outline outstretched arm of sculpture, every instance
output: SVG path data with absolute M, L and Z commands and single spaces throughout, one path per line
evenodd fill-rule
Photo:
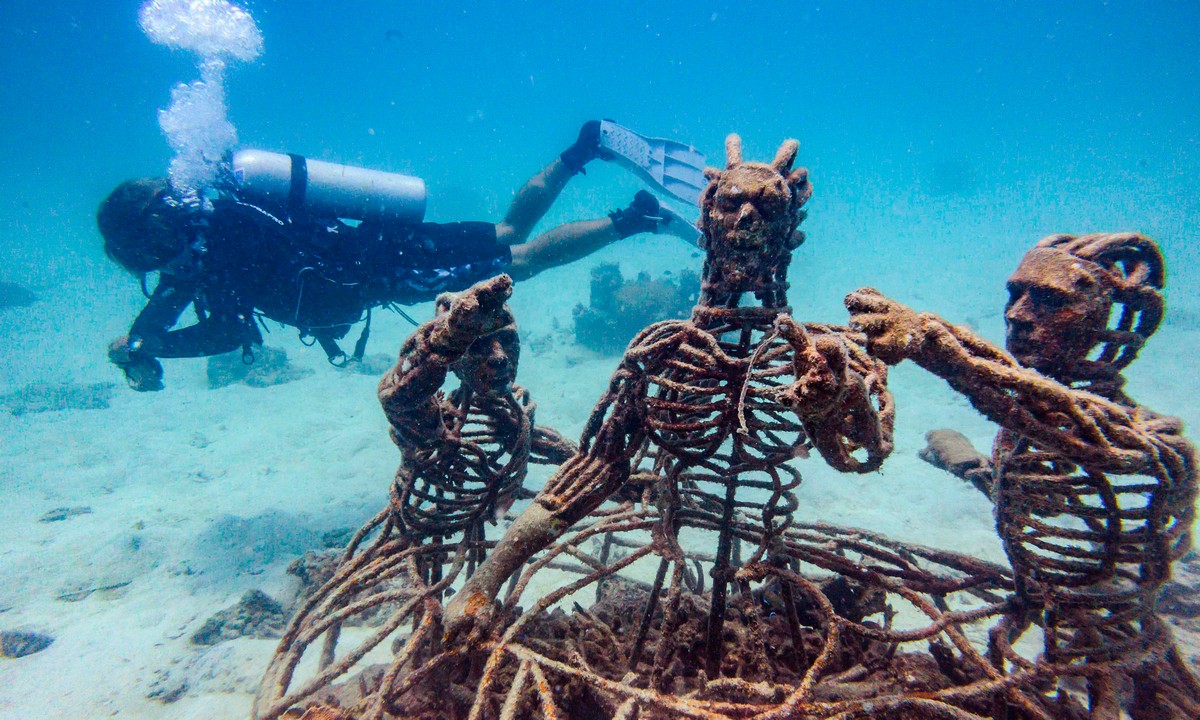
M 951 429 L 936 429 L 928 432 L 925 437 L 927 445 L 918 454 L 921 459 L 969 483 L 981 492 L 991 498 L 993 470 L 991 459 L 976 450 L 968 438 L 958 431 Z
M 608 390 L 591 415 L 580 450 L 560 466 L 528 508 L 516 519 L 485 560 L 446 607 L 443 616 L 447 639 L 452 642 L 465 642 L 478 633 L 487 632 L 497 594 L 503 583 L 534 555 L 550 545 L 573 525 L 598 507 L 626 482 L 631 470 L 631 460 L 646 436 L 644 411 L 647 392 L 647 373 L 635 363 L 625 359 L 614 375 Z
M 506 275 L 501 275 L 478 284 L 456 296 L 439 298 L 439 305 L 449 302 L 448 310 L 422 325 L 403 343 L 396 365 L 383 376 L 378 389 L 378 397 L 391 427 L 391 438 L 400 446 L 425 446 L 440 439 L 445 431 L 437 392 L 444 382 L 450 365 L 463 356 L 477 338 L 513 323 L 513 317 L 504 304 L 512 292 L 512 280 Z
M 869 287 L 850 294 L 845 302 L 852 315 L 851 325 L 867 335 L 869 352 L 891 365 L 908 358 L 947 381 L 954 389 L 966 396 L 977 410 L 1001 426 L 1020 432 L 1043 448 L 1059 452 L 1071 461 L 1088 465 L 1092 470 L 1122 474 L 1149 472 L 1159 476 L 1182 473 L 1182 466 L 1169 467 L 1167 473 L 1152 472 L 1157 464 L 1177 465 L 1184 461 L 1151 426 L 1142 421 L 1142 413 L 1090 393 L 1072 389 L 1018 363 L 1012 356 L 962 327 L 953 325 L 930 313 L 919 313 Z

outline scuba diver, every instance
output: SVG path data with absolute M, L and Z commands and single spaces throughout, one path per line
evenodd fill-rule
M 672 234 L 695 243 L 697 229 L 642 189 L 629 205 L 602 218 L 563 224 L 529 240 L 529 235 L 570 180 L 596 158 L 615 161 L 674 196 L 695 205 L 703 184 L 704 155 L 674 141 L 643 137 L 608 120 L 585 122 L 576 141 L 519 190 L 502 222 L 424 223 L 425 189 L 420 179 L 254 150 L 233 154 L 227 179 L 204 211 L 177 199 L 166 177 L 124 181 L 98 207 L 97 222 L 107 256 L 140 277 L 148 301 L 127 334 L 110 343 L 108 359 L 123 370 L 130 386 L 139 392 L 163 389 L 161 358 L 204 357 L 242 349 L 244 362 L 254 362 L 253 346 L 263 344 L 258 324 L 265 318 L 298 328 L 305 344 L 319 343 L 332 364 L 340 366 L 361 359 L 369 331 L 371 309 L 431 301 L 444 291 L 461 291 L 479 281 L 507 272 L 516 281 L 582 258 L 619 239 L 646 232 Z M 337 344 L 360 319 L 366 323 L 350 357 Z M 197 322 L 182 328 L 175 327 L 188 305 L 193 306 Z M 145 275 L 157 271 L 159 280 L 149 293 Z

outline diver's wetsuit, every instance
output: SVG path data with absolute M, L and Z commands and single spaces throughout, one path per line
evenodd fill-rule
M 441 292 L 460 290 L 503 271 L 512 259 L 508 246 L 497 243 L 495 225 L 484 222 L 383 226 L 368 222 L 353 227 L 337 220 L 289 222 L 255 205 L 224 199 L 215 201 L 201 240 L 181 269 L 163 270 L 150 300 L 131 326 L 130 341 L 141 340 L 141 350 L 152 357 L 171 358 L 215 355 L 263 342 L 255 319 L 258 315 L 299 328 L 302 334 L 317 338 L 333 359 L 339 339 L 373 307 L 391 303 L 410 304 L 432 300 Z M 194 305 L 198 323 L 172 331 L 188 304 Z

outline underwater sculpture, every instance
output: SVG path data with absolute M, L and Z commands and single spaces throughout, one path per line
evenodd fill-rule
M 498 520 L 521 493 L 529 461 L 554 465 L 575 454 L 575 445 L 553 430 L 534 424 L 535 405 L 524 388 L 514 385 L 520 347 L 514 320 L 505 302 L 512 292 L 512 279 L 502 274 L 458 294 L 445 294 L 437 299 L 437 317 L 419 327 L 402 346 L 397 363 L 379 382 L 379 399 L 403 458 L 391 487 L 389 505 L 353 537 L 332 579 L 310 596 L 289 625 L 264 683 L 256 715 L 277 718 L 296 697 L 305 697 L 325 682 L 310 683 L 281 702 L 271 693 L 287 691 L 297 663 L 313 641 L 325 635 L 321 664 L 325 681 L 340 676 L 354 663 L 341 662 L 331 667 L 342 624 L 378 615 L 381 605 L 392 611 L 382 629 L 352 648 L 350 656 L 361 658 L 407 620 L 426 628 L 432 615 L 428 609 L 465 567 L 468 574 L 486 549 L 485 524 Z M 440 391 L 450 371 L 461 383 L 446 395 Z
M 1183 436 L 1181 422 L 1138 405 L 1125 394 L 1123 374 L 1163 316 L 1164 261 L 1156 243 L 1140 234 L 1119 233 L 1046 237 L 1027 253 L 1008 282 L 1007 354 L 969 331 L 927 313 L 918 313 L 867 287 L 846 299 L 856 326 L 868 334 L 870 352 L 892 364 L 909 358 L 965 395 L 980 412 L 1001 426 L 990 460 L 974 451 L 967 440 L 953 431 L 934 431 L 922 456 L 987 492 L 996 504 L 997 527 L 1017 578 L 1017 609 L 993 634 L 1007 661 L 1021 664 L 1009 646 L 1035 622 L 1044 632 L 1044 659 L 1055 675 L 1087 678 L 1093 717 L 1116 717 L 1121 681 L 1133 679 L 1134 718 L 1194 718 L 1200 715 L 1200 685 L 1182 662 L 1167 629 L 1155 614 L 1156 597 L 1173 564 L 1190 549 L 1197 491 L 1196 449 Z
M 810 189 L 803 170 L 792 170 L 797 145 L 785 143 L 772 164 L 744 163 L 736 135 L 727 140 L 727 168 L 713 172 L 703 200 L 701 227 L 707 256 L 700 301 L 691 321 L 668 321 L 647 328 L 631 345 L 585 430 L 580 452 L 564 464 L 444 607 L 441 601 L 453 572 L 434 585 L 424 584 L 413 556 L 353 564 L 353 542 L 346 570 L 320 592 L 344 594 L 342 603 L 311 602 L 291 640 L 286 637 L 259 698 L 258 718 L 297 717 L 326 720 L 397 718 L 596 718 L 809 719 L 907 718 L 1079 720 L 1089 716 L 1086 699 L 1066 687 L 1050 693 L 1055 678 L 1076 668 L 1044 659 L 1023 659 L 1011 647 L 1011 634 L 1027 616 L 1009 569 L 963 555 L 894 541 L 873 532 L 795 520 L 800 473 L 792 464 L 815 449 L 836 469 L 864 472 L 878 467 L 891 448 L 892 408 L 885 363 L 866 354 L 867 336 L 854 330 L 792 321 L 785 303 L 787 261 Z M 378 577 L 405 562 L 412 587 L 392 591 L 408 608 L 370 635 L 376 645 L 396 634 L 386 671 L 328 651 L 314 677 L 289 694 L 288 685 L 305 646 L 325 633 L 336 641 L 338 623 L 368 605 L 352 596 L 366 588 L 379 595 Z M 1186 672 L 1167 663 L 1158 669 L 1186 682 Z M 1090 714 L 1094 719 L 1113 717 L 1107 705 Z M 397 632 L 404 617 L 414 621 L 410 634 Z M 752 294 L 761 304 L 741 306 L 742 296 Z M 1170 701 L 1183 708 L 1185 690 Z

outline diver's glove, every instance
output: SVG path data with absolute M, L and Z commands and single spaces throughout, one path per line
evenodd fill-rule
M 123 370 L 130 388 L 140 392 L 158 391 L 164 389 L 162 365 L 153 357 L 146 353 L 142 347 L 142 341 L 138 338 L 131 339 L 126 335 L 113 340 L 108 349 L 109 360 Z
M 614 211 L 608 214 L 612 220 L 614 228 L 620 238 L 625 238 L 638 233 L 659 232 L 671 219 L 662 211 L 659 201 L 653 194 L 645 190 L 639 190 L 635 195 L 633 200 L 627 208 Z
M 563 164 L 574 173 L 582 173 L 586 164 L 592 160 L 602 156 L 600 125 L 600 121 L 593 120 L 585 123 L 581 128 L 577 139 L 574 144 L 569 147 L 560 154 L 560 159 Z

